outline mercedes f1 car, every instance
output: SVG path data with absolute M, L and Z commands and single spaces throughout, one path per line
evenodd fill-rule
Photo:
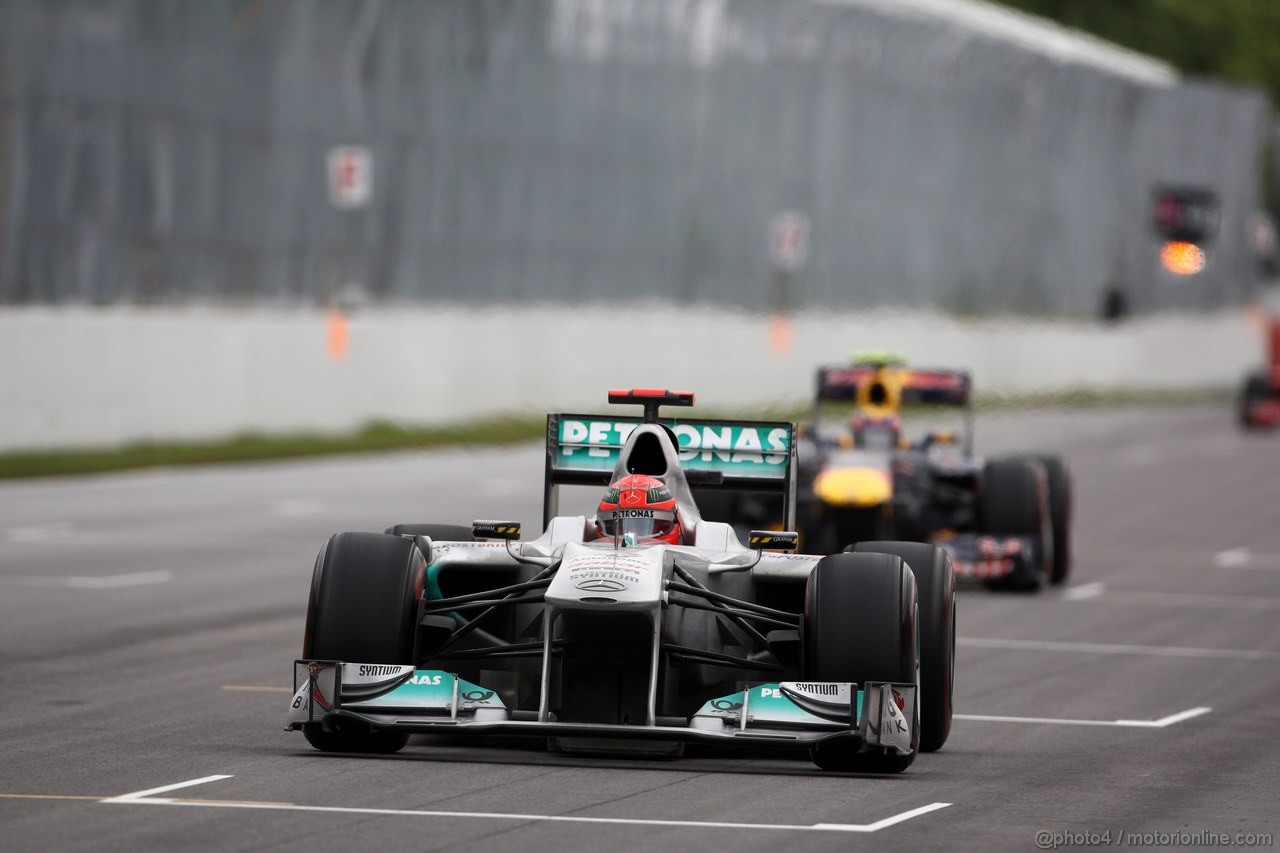
M 523 542 L 516 522 L 479 520 L 468 526 L 400 523 L 384 533 L 340 533 L 330 538 L 315 561 L 301 655 L 286 725 L 326 752 L 393 752 L 414 733 L 541 738 L 563 751 L 677 755 L 689 743 L 800 750 L 824 769 L 891 774 L 907 768 L 919 752 L 942 748 L 951 722 L 955 632 L 954 575 L 947 552 L 924 543 L 865 542 L 854 552 L 823 556 L 792 553 L 798 538 L 794 532 L 752 531 L 745 545 L 728 524 L 702 519 L 691 488 L 774 493 L 794 517 L 795 427 L 790 423 L 661 418 L 658 406 L 692 406 L 693 394 L 644 389 L 610 392 L 610 402 L 643 405 L 644 417 L 549 414 L 544 489 L 544 532 Z M 558 514 L 560 488 L 568 483 L 608 489 L 595 516 Z

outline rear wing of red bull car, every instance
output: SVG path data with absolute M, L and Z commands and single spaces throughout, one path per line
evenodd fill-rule
M 894 410 L 903 405 L 945 406 L 963 408 L 965 421 L 965 452 L 972 453 L 973 418 L 972 407 L 972 378 L 968 371 L 944 369 L 924 369 L 908 368 L 899 362 L 883 363 L 856 363 L 822 367 L 817 370 L 816 379 L 814 421 L 818 419 L 819 410 L 823 402 L 841 402 L 858 403 L 863 400 L 872 384 L 881 385 L 880 399 L 886 399 Z
M 785 529 L 793 531 L 796 470 L 796 427 L 790 422 L 659 417 L 659 406 L 693 406 L 694 394 L 657 389 L 610 390 L 609 403 L 643 405 L 644 416 L 559 413 L 547 416 L 547 432 L 543 527 L 558 513 L 559 485 L 609 486 L 630 433 L 642 423 L 658 423 L 673 438 L 685 479 L 697 488 L 773 493 L 782 496 Z

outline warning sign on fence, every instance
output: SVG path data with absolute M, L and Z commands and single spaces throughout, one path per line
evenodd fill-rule
M 367 207 L 371 201 L 373 183 L 372 178 L 373 163 L 370 150 L 364 146 L 340 146 L 331 149 L 327 158 L 330 202 L 336 209 L 357 209 Z
M 774 216 L 770 225 L 770 236 L 771 258 L 776 268 L 783 272 L 792 273 L 802 268 L 807 260 L 809 244 L 810 220 L 807 214 L 797 211 L 783 211 Z

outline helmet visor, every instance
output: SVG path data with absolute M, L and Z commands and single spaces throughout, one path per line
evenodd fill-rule
M 647 509 L 614 509 L 600 512 L 599 524 L 602 533 L 607 536 L 617 536 L 631 534 L 640 539 L 653 538 L 669 534 L 675 527 L 675 515 L 674 511 Z

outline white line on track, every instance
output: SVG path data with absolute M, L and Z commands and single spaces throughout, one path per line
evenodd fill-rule
M 1161 548 L 1145 547 L 1139 548 L 1109 547 L 1090 551 L 1089 556 L 1096 560 L 1121 561 L 1146 560 L 1156 558 L 1177 564 L 1198 567 L 1203 563 L 1212 564 L 1214 568 L 1235 569 L 1280 570 L 1280 553 L 1257 553 L 1246 547 L 1233 548 L 1215 552 L 1199 551 L 1166 547 Z
M 1256 554 L 1246 547 L 1238 547 L 1217 552 L 1212 558 L 1215 568 L 1232 569 L 1271 570 L 1280 570 L 1280 555 L 1274 554 Z
M 1252 558 L 1248 548 L 1237 548 L 1224 550 L 1217 553 L 1214 558 L 1214 563 L 1217 568 L 1234 568 L 1249 564 Z
M 1109 590 L 1101 581 L 1069 587 L 1063 594 L 1063 599 L 1069 601 L 1099 601 L 1105 603 L 1203 607 L 1220 607 L 1259 610 L 1280 609 L 1280 597 L 1246 596 L 1194 593 L 1176 593 L 1147 590 Z
M 212 800 L 190 800 L 154 797 L 150 796 L 228 778 L 230 775 L 216 775 L 101 800 L 100 803 L 114 804 L 243 809 L 277 811 L 495 820 L 503 820 L 683 827 L 690 828 L 801 831 L 827 831 L 857 833 L 872 833 L 934 811 L 949 807 L 950 803 L 937 802 L 910 810 L 867 824 L 846 824 L 826 823 L 803 825 L 592 817 L 565 815 L 547 815 L 508 813 L 464 812 L 376 808 L 314 806 L 276 803 L 254 803 Z
M 60 521 L 33 525 L 19 526 L 8 528 L 4 531 L 7 541 L 16 544 L 39 544 L 58 539 L 70 538 L 72 527 L 69 522 Z
M 139 791 L 106 799 L 99 801 L 105 803 L 134 802 L 159 794 L 225 779 L 232 778 L 232 775 L 213 775 L 187 781 Z M 167 802 L 166 800 L 152 799 L 147 802 Z
M 953 719 L 975 721 L 1087 726 L 1130 727 L 1135 728 L 1164 728 L 1189 719 L 1210 713 L 1212 709 L 1208 707 L 1196 707 L 1152 721 L 1142 720 L 1090 720 L 984 715 L 975 715 L 955 714 Z
M 59 585 L 75 589 L 99 590 L 132 587 L 169 582 L 173 577 L 173 573 L 168 570 L 156 570 L 154 571 L 140 572 L 98 577 L 70 577 L 59 579 Z
M 1064 598 L 1068 600 L 1075 601 L 1084 600 L 1098 597 L 1102 592 L 1105 586 L 1100 582 L 1093 582 L 1071 587 L 1065 591 Z
M 1120 720 L 1116 720 L 1117 724 L 1141 727 L 1164 728 L 1211 712 L 1213 708 L 1203 706 L 1185 710 L 1154 721 Z
M 960 637 L 956 641 L 958 646 L 976 648 L 1034 651 L 1065 652 L 1096 654 L 1143 655 L 1162 657 L 1264 661 L 1280 661 L 1280 652 L 1263 650 L 1216 649 L 1186 647 L 1174 647 L 1053 641 Z
M 30 576 L 0 577 L 0 584 L 30 587 L 57 588 L 88 590 L 98 590 L 128 588 L 170 582 L 174 576 L 171 570 L 156 570 L 151 571 L 102 576 L 71 576 L 65 577 L 43 576 Z
M 1260 596 L 1245 596 L 1187 593 L 1175 593 L 1148 591 L 1125 591 L 1117 590 L 1106 593 L 1105 600 L 1117 603 L 1178 606 L 1221 607 L 1261 610 L 1280 609 L 1280 598 Z

